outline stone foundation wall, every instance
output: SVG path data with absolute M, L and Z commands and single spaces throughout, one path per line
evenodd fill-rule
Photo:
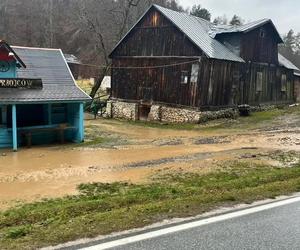
M 151 121 L 161 121 L 161 106 L 157 105 L 152 105 L 150 111 L 149 115 L 148 116 L 148 120 Z
M 152 105 L 150 111 L 148 115 L 148 121 L 164 122 L 171 123 L 199 123 L 222 118 L 228 118 L 235 119 L 238 115 L 238 111 L 233 109 L 229 109 L 217 111 L 211 111 L 203 112 L 191 109 L 170 107 L 163 105 Z M 118 101 L 108 101 L 106 111 L 108 118 L 118 118 L 130 120 L 139 120 L 139 103 L 134 103 Z
M 116 101 L 108 101 L 106 111 L 108 119 L 109 118 L 117 118 L 131 120 L 138 120 L 138 105 L 137 103 L 133 103 Z
M 168 107 L 162 106 L 161 109 L 161 122 L 181 123 L 199 123 L 201 112 L 187 109 L 179 108 Z
M 153 105 L 149 114 L 148 119 L 150 121 L 155 121 L 175 123 L 199 123 L 222 118 L 229 118 L 234 119 L 238 117 L 238 111 L 234 109 L 228 109 L 217 111 L 210 111 L 204 112 L 193 110 L 181 108 L 168 107 L 166 106 Z

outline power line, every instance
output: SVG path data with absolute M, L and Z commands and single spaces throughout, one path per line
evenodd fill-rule
M 126 66 L 110 66 L 107 68 L 113 69 L 148 69 L 165 68 L 177 66 L 189 64 L 197 62 L 199 62 L 199 59 L 196 60 L 179 63 L 169 64 L 164 65 L 150 66 Z M 108 67 L 103 65 L 84 64 L 83 64 L 80 64 L 80 65 L 99 68 L 106 68 Z

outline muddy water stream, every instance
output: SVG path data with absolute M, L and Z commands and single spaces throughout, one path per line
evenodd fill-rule
M 0 208 L 4 209 L 17 203 L 37 200 L 42 198 L 59 197 L 69 194 L 76 194 L 76 186 L 81 183 L 96 182 L 129 181 L 135 183 L 148 181 L 150 177 L 158 171 L 169 169 L 179 169 L 208 172 L 217 163 L 224 160 L 235 159 L 243 152 L 243 148 L 257 152 L 269 151 L 279 149 L 284 150 L 300 150 L 300 134 L 292 132 L 288 133 L 266 133 L 256 132 L 241 135 L 204 133 L 197 131 L 181 131 L 153 128 L 122 126 L 118 124 L 103 124 L 92 121 L 89 125 L 94 126 L 98 125 L 104 131 L 108 133 L 117 133 L 137 142 L 115 148 L 90 148 L 86 147 L 78 148 L 56 146 L 52 147 L 34 147 L 30 149 L 22 149 L 18 152 L 14 153 L 8 150 L 0 151 Z M 173 139 L 177 140 L 175 144 Z

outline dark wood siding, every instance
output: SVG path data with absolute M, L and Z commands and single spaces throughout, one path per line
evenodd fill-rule
M 294 76 L 294 95 L 296 102 L 300 102 L 300 76 Z
M 152 10 L 149 14 L 145 16 L 131 32 L 129 36 L 119 45 L 112 55 L 112 57 L 129 56 L 199 56 L 203 53 L 181 32 L 156 10 Z
M 248 104 L 252 105 L 263 104 L 278 104 L 289 103 L 293 102 L 294 98 L 294 80 L 293 71 L 283 67 L 279 67 L 274 65 L 265 65 L 253 63 L 244 67 L 243 79 L 242 77 L 239 90 L 239 104 Z M 257 89 L 257 75 L 259 71 L 262 75 L 262 89 L 260 90 Z M 282 75 L 286 75 L 286 90 L 282 91 Z
M 274 32 L 274 28 L 271 24 L 267 24 L 263 26 L 241 35 L 241 52 L 240 56 L 247 62 L 251 61 L 252 62 L 258 62 L 265 63 L 278 64 L 278 43 L 276 35 Z
M 238 87 L 239 81 L 239 71 L 241 64 L 216 60 L 209 60 L 203 57 L 201 62 L 195 62 L 195 59 L 151 59 L 123 58 L 113 60 L 113 67 L 132 67 L 155 66 L 169 64 L 167 65 L 191 61 L 192 63 L 169 67 L 164 68 L 146 69 L 112 69 L 112 97 L 114 98 L 134 100 L 151 103 L 156 102 L 175 104 L 200 108 L 208 108 L 234 105 L 236 101 L 236 95 L 235 91 Z M 198 83 L 190 83 L 191 68 L 193 63 L 199 64 L 199 68 Z M 181 83 L 181 75 L 182 71 L 187 71 L 189 79 L 187 84 Z

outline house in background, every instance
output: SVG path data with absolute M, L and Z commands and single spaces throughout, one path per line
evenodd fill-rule
M 164 108 L 169 106 L 200 110 L 216 110 L 246 104 L 254 106 L 265 104 L 287 104 L 295 102 L 294 85 L 294 71 L 299 69 L 278 53 L 278 44 L 283 42 L 277 30 L 271 20 L 265 19 L 240 26 L 220 25 L 215 25 L 203 19 L 180 12 L 153 5 L 146 12 L 118 44 L 113 50 L 110 56 L 112 60 L 112 97 L 109 110 L 111 116 L 137 120 L 143 118 L 168 116 L 164 112 Z
M 0 148 L 11 147 L 15 150 L 20 146 L 25 145 L 29 146 L 33 144 L 46 144 L 58 141 L 62 142 L 67 141 L 78 142 L 82 142 L 84 138 L 84 112 L 83 108 L 84 102 L 91 100 L 76 84 L 74 79 L 62 53 L 60 49 L 48 49 L 11 46 L 4 41 L 0 41 Z
M 74 78 L 77 80 L 79 78 L 80 74 L 80 67 L 82 64 L 80 60 L 74 55 L 72 54 L 68 54 L 64 53 L 64 56 L 67 63 L 72 73 Z
M 93 78 L 96 79 L 99 75 L 99 67 L 97 67 L 97 65 L 84 64 L 79 58 L 72 54 L 68 54 L 64 53 L 64 56 L 73 75 L 76 80 L 83 79 L 89 79 Z

